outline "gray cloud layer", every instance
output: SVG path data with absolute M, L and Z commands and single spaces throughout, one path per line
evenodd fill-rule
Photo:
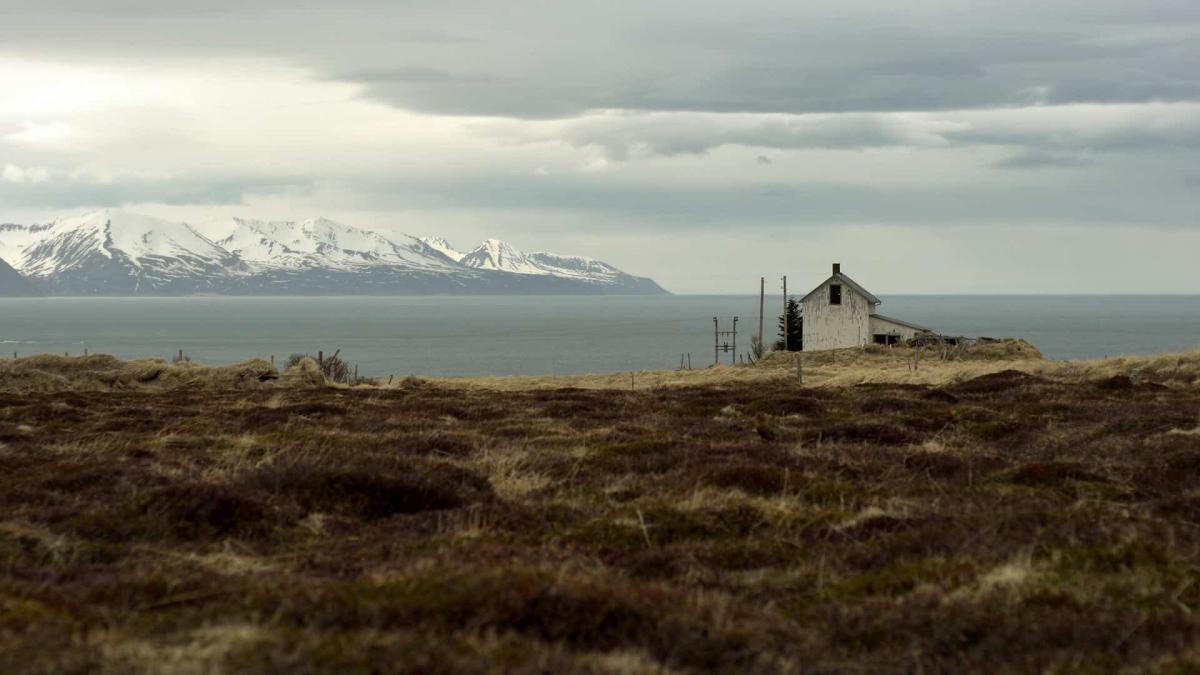
M 226 1 L 63 0 L 37 3 L 10 3 L 0 10 L 0 44 L 21 51 L 170 57 L 240 54 L 276 55 L 328 77 L 361 82 L 367 95 L 407 109 L 458 115 L 499 115 L 538 118 L 569 116 L 589 109 L 686 110 L 729 112 L 816 112 L 934 110 L 1043 104 L 1195 100 L 1200 88 L 1200 4 L 1190 0 L 1093 0 L 897 3 L 886 0 L 849 0 L 832 5 L 762 1 L 660 0 L 652 3 L 579 0 L 568 2 L 404 2 Z
M 783 149 L 856 149 L 890 147 L 932 148 L 973 145 L 1025 146 L 1044 156 L 1049 151 L 1098 151 L 1193 148 L 1200 147 L 1200 104 L 1153 105 L 1067 106 L 936 113 L 863 113 L 788 115 L 772 114 L 634 113 L 629 111 L 584 116 L 564 123 L 520 124 L 494 124 L 493 133 L 529 142 L 557 139 L 576 147 L 600 147 L 610 159 L 625 160 L 637 151 L 645 155 L 674 155 L 701 154 L 725 145 Z
M 1195 0 L 980 0 L 796 2 L 753 0 L 560 1 L 232 0 L 0 0 L 0 217 L 103 205 L 166 205 L 165 210 L 245 205 L 268 217 L 350 213 L 379 224 L 454 235 L 453 222 L 466 233 L 622 242 L 589 253 L 611 258 L 673 259 L 683 238 L 738 275 L 738 261 L 755 276 L 761 250 L 740 252 L 719 233 L 809 245 L 814 231 L 865 256 L 886 257 L 910 235 L 936 247 L 946 231 L 961 239 L 960 252 L 1005 242 L 1004 229 L 1023 232 L 1018 257 L 1038 246 L 1038 227 L 1070 243 L 1107 228 L 1111 235 L 1078 246 L 1107 284 L 1106 266 L 1141 245 L 1143 259 L 1200 235 L 1200 3 Z M 45 100 L 22 107 L 3 77 L 13 63 L 48 68 Z M 837 238 L 838 229 L 867 228 L 887 244 Z M 706 273 L 682 260 L 671 286 L 686 291 L 688 277 Z M 629 246 L 632 236 L 662 245 Z

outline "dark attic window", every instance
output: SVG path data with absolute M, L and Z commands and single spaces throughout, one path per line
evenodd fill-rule
M 834 284 L 829 286 L 829 305 L 842 305 L 842 285 Z

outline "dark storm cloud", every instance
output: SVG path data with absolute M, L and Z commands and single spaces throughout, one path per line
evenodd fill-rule
M 533 118 L 569 116 L 594 108 L 736 112 L 814 112 L 936 110 L 1055 103 L 1196 100 L 1200 92 L 1200 4 L 1191 0 L 901 3 L 860 0 L 822 7 L 809 3 L 762 2 L 522 2 L 399 2 L 233 1 L 61 0 L 47 3 L 9 3 L 0 12 L 0 48 L 39 55 L 190 56 L 245 54 L 279 57 L 325 76 L 360 82 L 366 95 L 403 108 L 454 115 L 502 115 Z

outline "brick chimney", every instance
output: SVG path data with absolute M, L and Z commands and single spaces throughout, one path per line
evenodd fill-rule
M 833 274 L 840 274 L 840 263 L 833 263 L 832 266 L 832 270 Z

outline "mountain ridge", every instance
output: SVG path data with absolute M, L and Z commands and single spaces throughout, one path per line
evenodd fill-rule
M 22 275 L 5 261 L 0 258 L 0 297 L 27 297 L 39 295 L 37 289 Z
M 32 287 L 48 295 L 183 295 L 200 293 L 237 295 L 356 294 L 658 294 L 667 292 L 651 279 L 628 274 L 611 265 L 590 258 L 524 252 L 501 240 L 490 238 L 468 253 L 460 253 L 443 238 L 384 234 L 321 217 L 292 222 L 231 217 L 195 224 L 165 220 L 117 209 L 107 209 L 61 218 L 42 225 L 0 225 L 0 258 Z

